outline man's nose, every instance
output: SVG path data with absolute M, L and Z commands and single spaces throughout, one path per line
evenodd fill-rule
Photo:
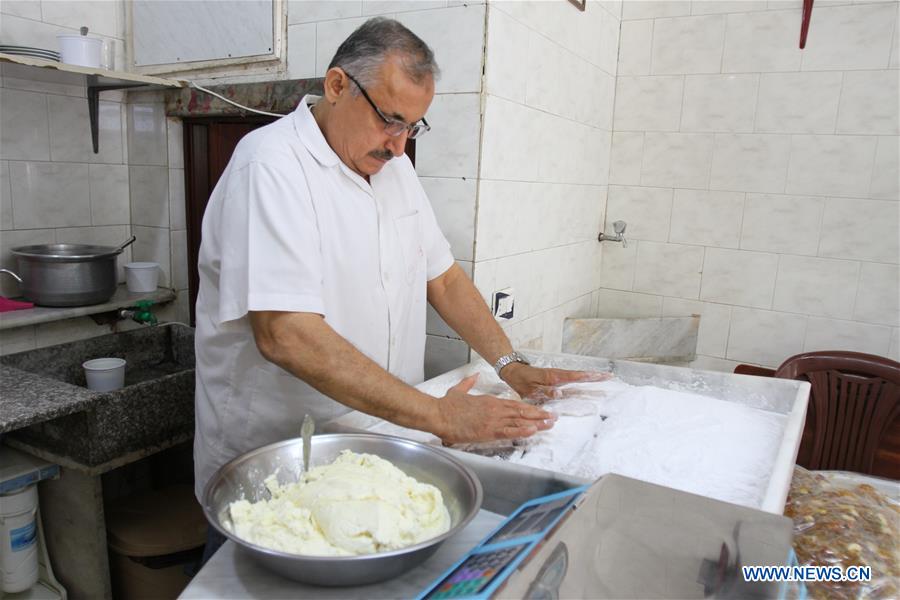
M 407 139 L 408 137 L 408 132 L 404 132 L 399 135 L 390 137 L 386 146 L 388 150 L 390 150 L 395 157 L 399 157 L 404 153 Z

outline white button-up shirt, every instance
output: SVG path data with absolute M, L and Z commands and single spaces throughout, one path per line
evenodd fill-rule
M 298 436 L 303 415 L 309 413 L 320 422 L 350 411 L 263 357 L 256 348 L 247 311 L 281 311 L 321 313 L 329 325 L 365 355 L 403 381 L 413 384 L 423 381 L 426 309 L 426 282 L 449 270 L 454 260 L 410 161 L 405 155 L 388 162 L 368 183 L 344 164 L 327 143 L 306 103 L 314 99 L 306 96 L 293 113 L 242 138 L 211 196 L 203 220 L 199 266 L 200 286 L 196 309 L 196 411 L 195 462 L 197 496 L 216 469 L 240 454 L 267 443 Z

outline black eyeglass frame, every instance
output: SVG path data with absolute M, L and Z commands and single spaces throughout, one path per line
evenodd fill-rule
M 398 137 L 405 129 L 409 139 L 417 139 L 432 129 L 424 117 L 418 122 L 411 124 L 405 122 L 388 116 L 377 106 L 368 94 L 364 87 L 356 80 L 354 76 L 342 69 L 347 76 L 359 89 L 364 97 L 378 115 L 385 123 L 385 132 L 394 137 Z M 395 134 L 388 128 L 392 126 L 399 127 Z

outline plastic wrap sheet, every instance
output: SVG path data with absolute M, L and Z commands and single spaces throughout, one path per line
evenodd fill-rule
M 900 598 L 900 501 L 897 484 L 884 479 L 884 494 L 871 485 L 850 483 L 851 478 L 835 473 L 809 471 L 798 466 L 795 470 L 784 514 L 794 521 L 794 548 L 800 565 L 840 566 L 844 569 L 851 566 L 871 566 L 872 576 L 870 582 L 810 582 L 806 584 L 811 598 L 820 599 L 854 599 L 858 598 L 889 599 Z

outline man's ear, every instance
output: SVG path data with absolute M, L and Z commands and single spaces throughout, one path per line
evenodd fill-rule
M 324 94 L 327 101 L 333 104 L 348 89 L 349 79 L 344 71 L 338 67 L 333 67 L 326 72 L 324 84 Z

